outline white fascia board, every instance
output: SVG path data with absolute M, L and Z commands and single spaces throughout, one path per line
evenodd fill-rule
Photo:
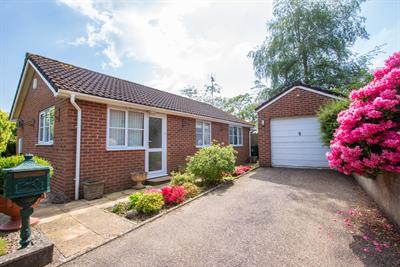
M 68 96 L 72 94 L 76 95 L 76 98 L 82 100 L 99 103 L 106 104 L 112 106 L 126 107 L 130 108 L 139 109 L 145 111 L 174 115 L 183 117 L 187 117 L 196 119 L 222 123 L 226 124 L 230 124 L 234 123 L 236 125 L 244 127 L 248 127 L 250 128 L 254 126 L 242 123 L 231 122 L 233 121 L 222 120 L 210 117 L 203 116 L 182 112 L 165 109 L 138 104 L 117 100 L 85 94 L 72 92 L 67 90 L 60 89 L 58 92 L 60 96 Z
M 293 87 L 271 101 L 260 107 L 261 108 L 256 109 L 256 112 L 258 112 L 270 105 L 291 92 L 296 89 L 300 89 L 318 94 L 332 98 L 340 100 L 344 98 L 343 97 L 337 96 L 327 93 L 323 92 L 310 88 L 302 86 L 295 86 Z
M 45 83 L 47 86 L 52 92 L 54 96 L 57 96 L 58 94 L 56 90 L 54 88 L 41 73 L 36 67 L 29 59 L 28 62 L 38 74 Z

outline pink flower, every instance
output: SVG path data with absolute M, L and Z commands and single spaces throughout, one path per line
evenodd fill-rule
M 369 249 L 367 248 L 363 248 L 363 252 L 368 253 L 369 251 Z
M 396 52 L 385 61 L 385 66 L 374 73 L 374 79 L 369 84 L 358 90 L 353 90 L 350 95 L 351 103 L 348 109 L 339 113 L 337 120 L 340 125 L 334 134 L 334 138 L 330 143 L 330 151 L 326 156 L 329 162 L 330 167 L 346 174 L 356 173 L 364 175 L 369 174 L 375 174 L 381 170 L 400 173 L 400 122 L 394 118 L 400 117 L 400 97 L 399 93 L 400 83 L 400 52 Z
M 364 235 L 363 238 L 365 240 L 369 240 L 369 239 L 368 235 Z

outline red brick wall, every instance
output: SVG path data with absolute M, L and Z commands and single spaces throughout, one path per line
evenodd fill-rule
M 109 192 L 121 190 L 129 188 L 133 186 L 130 176 L 130 172 L 140 171 L 144 171 L 144 150 L 106 151 L 107 115 L 107 105 L 84 101 L 76 101 L 82 110 L 81 147 L 81 182 L 88 179 L 105 180 L 105 192 Z
M 327 103 L 332 100 L 332 98 L 297 88 L 281 98 L 267 107 L 258 112 L 258 131 L 259 153 L 259 158 L 260 166 L 269 167 L 271 166 L 271 155 L 270 132 L 270 121 L 272 118 L 289 117 L 300 116 L 315 115 L 320 106 Z M 262 119 L 265 123 L 265 127 L 262 126 Z
M 24 102 L 19 119 L 23 121 L 23 128 L 19 128 L 17 131 L 18 138 L 23 138 L 23 153 L 30 153 L 46 159 L 50 161 L 54 169 L 54 174 L 51 180 L 51 190 L 59 192 L 73 192 L 73 185 L 74 169 L 70 165 L 74 164 L 75 146 L 74 148 L 75 141 L 74 128 L 71 122 L 73 109 L 67 99 L 59 98 L 56 99 L 41 78 L 35 73 L 30 83 L 27 95 Z M 39 112 L 51 106 L 55 106 L 54 139 L 54 144 L 49 146 L 37 145 L 38 141 L 38 128 Z M 37 89 L 32 89 L 32 84 L 33 78 L 37 78 L 38 84 Z
M 196 120 L 191 118 L 168 115 L 168 133 L 167 158 L 168 172 L 179 170 L 184 168 L 186 163 L 186 157 L 189 155 L 193 155 L 197 150 L 196 145 L 195 126 Z M 230 125 L 216 122 L 212 122 L 211 128 L 212 134 L 212 140 L 226 145 L 229 144 L 229 126 Z M 237 152 L 237 164 L 243 164 L 248 161 L 249 155 L 249 135 L 249 128 L 243 128 L 243 147 L 234 147 Z

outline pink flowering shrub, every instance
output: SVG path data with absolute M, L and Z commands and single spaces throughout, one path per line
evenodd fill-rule
M 358 90 L 353 91 L 350 95 L 351 102 L 349 108 L 339 113 L 338 117 L 339 127 L 336 131 L 330 145 L 331 151 L 326 155 L 331 167 L 346 174 L 350 174 L 354 172 L 361 175 L 375 175 L 381 171 L 397 172 L 400 173 L 400 58 L 400 52 L 397 52 L 385 61 L 385 67 L 374 72 L 374 79 L 366 86 Z
M 178 204 L 183 202 L 186 198 L 186 194 L 185 190 L 183 186 L 163 186 L 165 187 L 161 188 L 161 192 L 164 198 L 164 202 L 167 204 Z

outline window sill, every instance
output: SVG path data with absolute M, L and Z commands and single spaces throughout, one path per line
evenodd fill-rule
M 243 145 L 234 145 L 230 144 L 234 147 L 243 147 Z
M 37 143 L 39 144 L 35 144 L 35 146 L 53 146 L 53 143 Z
M 196 145 L 196 148 L 202 148 L 209 147 L 212 145 L 200 145 L 202 146 Z
M 106 150 L 109 151 L 128 151 L 141 150 L 145 150 L 145 148 L 143 147 L 106 147 Z

